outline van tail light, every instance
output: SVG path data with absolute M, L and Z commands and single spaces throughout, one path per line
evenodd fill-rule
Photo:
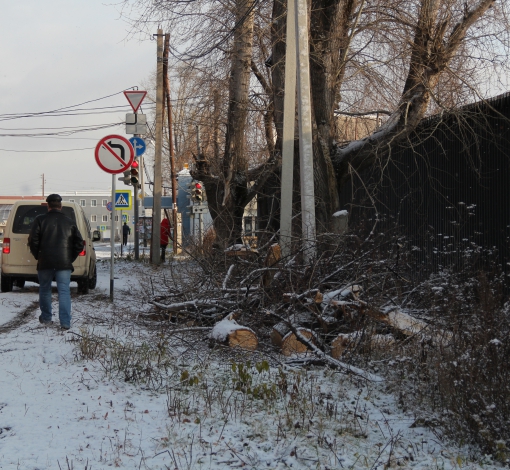
M 83 241 L 83 245 L 84 245 L 83 249 L 79 254 L 78 256 L 86 256 L 86 241 Z
M 2 253 L 7 254 L 11 253 L 10 252 L 10 238 L 4 238 L 3 243 Z

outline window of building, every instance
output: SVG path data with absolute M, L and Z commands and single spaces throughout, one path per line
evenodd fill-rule
M 86 205 L 86 201 L 85 199 L 81 199 L 80 202 L 80 206 L 85 207 Z
M 91 215 L 91 222 L 97 222 L 97 215 Z
M 93 199 L 91 201 L 91 207 L 97 207 L 97 200 Z
M 253 236 L 253 226 L 252 217 L 245 217 L 244 220 L 244 228 L 245 236 L 249 237 Z
M 117 214 L 115 217 L 115 221 L 118 222 L 119 218 L 119 217 Z
M 103 199 L 102 202 L 102 207 L 106 207 L 108 202 L 108 201 L 107 199 Z
M 108 222 L 108 215 L 103 215 L 102 217 L 102 221 L 104 222 Z

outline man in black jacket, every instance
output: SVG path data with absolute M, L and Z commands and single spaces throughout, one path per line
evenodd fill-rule
M 73 269 L 72 263 L 83 249 L 83 239 L 75 223 L 61 212 L 62 206 L 62 197 L 57 194 L 50 194 L 46 200 L 48 204 L 48 213 L 36 217 L 33 223 L 29 237 L 29 249 L 38 262 L 37 267 L 39 282 L 39 298 L 41 313 L 39 320 L 44 325 L 52 323 L 51 284 L 54 278 L 57 284 L 59 304 L 59 317 L 61 328 L 68 330 L 71 325 L 71 311 L 70 280 Z
M 127 244 L 128 237 L 130 234 L 131 230 L 129 226 L 128 226 L 126 222 L 124 222 L 124 224 L 122 228 L 123 230 L 123 245 L 126 246 Z

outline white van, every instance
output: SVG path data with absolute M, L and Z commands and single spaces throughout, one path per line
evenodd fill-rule
M 48 209 L 46 202 L 38 203 L 31 201 L 17 201 L 13 206 L 4 229 L 3 238 L 1 272 L 1 292 L 10 292 L 13 286 L 23 287 L 26 281 L 38 282 L 36 266 L 37 262 L 29 250 L 28 237 L 34 220 L 38 215 L 47 213 Z M 91 233 L 91 227 L 81 207 L 76 203 L 62 201 L 62 212 L 75 222 L 84 240 L 84 248 L 73 264 L 74 270 L 71 275 L 71 281 L 77 282 L 79 292 L 86 294 L 91 289 L 95 288 L 97 280 L 96 263 L 96 255 L 92 242 L 100 240 L 100 232 Z

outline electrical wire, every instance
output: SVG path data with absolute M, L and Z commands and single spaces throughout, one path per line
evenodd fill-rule
M 6 149 L 0 148 L 0 151 L 4 152 L 23 153 L 54 153 L 65 152 L 76 151 L 91 150 L 96 148 L 94 147 L 88 147 L 86 148 L 65 149 L 59 150 L 22 150 Z
M 44 133 L 20 134 L 14 134 L 0 133 L 0 137 L 18 137 L 31 138 L 50 137 L 67 136 L 82 132 L 87 132 L 104 129 L 108 128 L 115 127 L 122 125 L 124 123 L 113 123 L 109 124 L 98 125 L 93 127 L 80 128 L 76 128 L 72 130 L 68 128 L 70 130 L 64 130 L 60 132 Z

